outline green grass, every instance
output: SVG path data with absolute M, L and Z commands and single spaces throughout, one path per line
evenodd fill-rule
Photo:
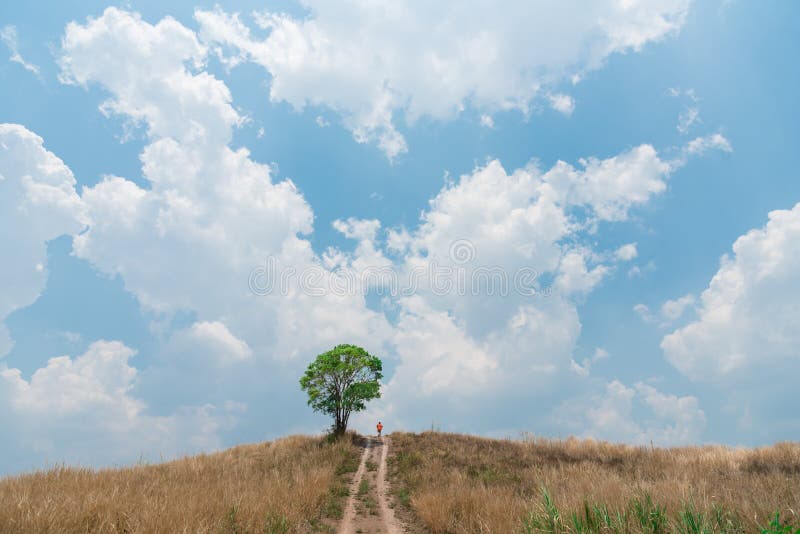
M 287 534 L 291 531 L 291 526 L 287 518 L 281 515 L 271 513 L 267 515 L 264 528 L 264 534 Z
M 238 505 L 233 505 L 229 510 L 226 519 L 226 525 L 225 532 L 232 534 L 238 534 L 243 531 L 239 525 L 237 517 L 238 511 Z
M 392 465 L 393 469 L 399 472 L 404 472 L 412 469 L 422 464 L 422 459 L 419 453 L 402 451 L 395 454 L 394 457 L 390 458 L 388 463 Z
M 367 512 L 371 515 L 378 515 L 378 505 L 374 498 L 370 496 L 366 496 L 361 500 Z
M 781 522 L 779 513 L 776 513 L 769 525 L 761 530 L 761 534 L 800 534 L 800 526 L 794 524 L 794 526 L 787 522 Z
M 698 511 L 691 502 L 685 502 L 680 509 L 671 514 L 666 507 L 657 503 L 647 494 L 631 500 L 623 509 L 611 510 L 604 504 L 591 504 L 586 500 L 580 513 L 573 512 L 567 518 L 559 510 L 546 488 L 542 488 L 541 501 L 522 522 L 520 530 L 523 534 L 591 534 L 612 533 L 616 534 L 631 533 L 660 534 L 746 534 L 740 519 L 734 512 L 715 505 L 709 514 Z M 761 530 L 761 534 L 800 534 L 800 524 L 795 518 L 794 522 L 781 521 L 777 512 L 770 524 Z
M 340 475 L 357 472 L 359 464 L 359 460 L 358 456 L 352 455 L 345 458 L 342 462 L 337 468 L 336 475 Z
M 341 519 L 344 512 L 344 507 L 346 500 L 349 495 L 349 482 L 348 475 L 357 471 L 360 459 L 359 453 L 351 450 L 342 456 L 341 460 L 335 471 L 337 479 L 330 487 L 323 509 L 323 516 L 332 519 Z M 353 439 L 349 435 L 338 439 Z
M 324 511 L 324 515 L 329 518 L 340 519 L 343 514 L 344 504 L 346 499 L 349 495 L 349 490 L 346 484 L 338 482 L 331 486 L 328 497 L 325 504 Z
M 411 497 L 409 489 L 405 487 L 400 487 L 394 491 L 395 494 L 400 503 L 405 507 L 410 508 L 411 502 Z

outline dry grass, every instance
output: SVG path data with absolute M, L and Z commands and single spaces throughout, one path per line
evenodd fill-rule
M 358 462 L 358 451 L 349 439 L 330 444 L 321 438 L 291 437 L 273 442 L 236 447 L 216 454 L 195 456 L 157 465 L 144 465 L 122 469 L 95 470 L 63 467 L 0 480 L 0 533 L 150 533 L 246 532 L 273 533 L 306 532 L 329 529 L 323 520 L 326 510 L 334 515 L 342 505 L 336 501 L 335 488 L 342 486 L 340 476 Z
M 761 449 L 736 449 L 714 446 L 664 449 L 618 445 L 588 440 L 492 440 L 459 435 L 427 432 L 420 434 L 392 433 L 393 453 L 390 470 L 400 503 L 406 502 L 423 525 L 435 533 L 590 532 L 754 532 L 767 525 L 777 511 L 796 525 L 800 520 L 800 444 L 783 443 Z M 553 504 L 547 505 L 542 488 L 548 492 Z M 608 509 L 608 523 L 597 520 Z

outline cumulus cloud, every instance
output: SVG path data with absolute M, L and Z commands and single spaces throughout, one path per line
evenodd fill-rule
M 0 228 L 5 229 L 0 234 L 0 247 L 4 252 L 4 258 L 0 265 L 0 278 L 3 282 L 3 290 L 0 294 L 0 357 L 10 350 L 12 342 L 2 322 L 12 311 L 32 304 L 43 290 L 46 279 L 46 243 L 62 235 L 76 233 L 84 227 L 85 219 L 83 205 L 75 190 L 76 181 L 70 169 L 57 157 L 46 149 L 41 138 L 24 127 L 16 124 L 0 124 Z
M 599 265 L 591 269 L 587 267 L 586 261 L 587 259 L 586 255 L 583 251 L 571 250 L 562 257 L 558 275 L 555 282 L 555 289 L 561 293 L 567 295 L 584 294 L 588 293 L 598 285 L 609 271 L 608 267 L 603 265 Z
M 598 254 L 584 240 L 584 235 L 602 221 L 625 221 L 633 209 L 664 189 L 673 165 L 660 159 L 654 148 L 644 145 L 610 158 L 582 160 L 580 168 L 561 161 L 546 171 L 534 166 L 508 171 L 495 159 L 446 185 L 431 201 L 417 228 L 388 233 L 384 254 L 376 233 L 377 221 L 338 223 L 341 231 L 362 243 L 346 264 L 354 267 L 361 253 L 372 256 L 379 252 L 383 261 L 400 252 L 395 269 L 408 281 L 416 273 L 428 273 L 432 265 L 453 275 L 452 286 L 444 291 L 425 275 L 417 278 L 413 298 L 399 299 L 395 304 L 398 315 L 390 345 L 400 358 L 396 371 L 386 386 L 385 401 L 366 416 L 383 416 L 404 423 L 425 404 L 429 417 L 448 417 L 452 424 L 476 426 L 475 415 L 486 409 L 480 405 L 509 406 L 512 398 L 539 398 L 542 403 L 553 403 L 554 387 L 575 372 L 586 377 L 591 364 L 608 356 L 602 349 L 581 365 L 571 359 L 581 328 L 577 307 L 582 297 L 592 291 L 612 270 L 605 260 L 616 261 L 616 253 Z M 519 272 L 528 276 L 523 285 L 515 285 Z M 631 255 L 630 246 L 623 254 Z
M 219 323 L 245 338 L 252 349 L 286 356 L 309 349 L 296 342 L 304 338 L 315 349 L 324 347 L 319 329 L 316 336 L 300 335 L 298 329 L 315 328 L 300 317 L 315 316 L 319 321 L 333 321 L 347 308 L 353 321 L 352 331 L 340 335 L 361 331 L 358 340 L 370 331 L 362 321 L 382 322 L 357 299 L 313 298 L 298 292 L 282 296 L 294 305 L 283 304 L 278 297 L 257 298 L 249 292 L 247 282 L 253 268 L 270 258 L 276 261 L 275 270 L 290 266 L 299 270 L 319 263 L 304 236 L 312 231 L 313 212 L 291 181 L 273 182 L 270 167 L 253 161 L 246 149 L 233 150 L 228 146 L 233 130 L 242 120 L 230 103 L 230 92 L 222 81 L 193 68 L 204 63 L 206 51 L 191 31 L 168 17 L 153 26 L 136 15 L 110 7 L 100 17 L 67 27 L 61 58 L 62 79 L 69 83 L 99 84 L 112 94 L 104 108 L 145 123 L 149 139 L 141 156 L 143 177 L 151 184 L 146 190 L 127 178 L 110 176 L 82 193 L 90 221 L 88 230 L 74 239 L 74 252 L 105 272 L 122 275 L 125 285 L 146 308 L 166 313 L 187 309 L 197 313 L 201 322 Z
M 706 426 L 706 417 L 696 397 L 690 396 L 679 397 L 675 395 L 666 394 L 647 384 L 638 381 L 633 387 L 625 386 L 622 382 L 615 380 L 606 384 L 605 391 L 586 400 L 571 401 L 561 408 L 561 413 L 568 417 L 573 417 L 578 412 L 584 412 L 584 416 L 579 418 L 581 425 L 574 428 L 584 428 L 583 437 L 616 441 L 621 440 L 631 443 L 643 445 L 653 443 L 660 446 L 684 445 L 697 443 L 701 438 Z M 644 416 L 635 416 L 636 411 L 644 411 Z M 572 422 L 564 422 L 569 426 L 574 426 Z
M 604 223 L 626 221 L 632 211 L 663 191 L 677 164 L 663 159 L 652 145 L 641 145 L 609 157 L 558 163 L 548 170 L 531 166 L 508 171 L 495 159 L 441 188 L 413 228 L 383 229 L 380 221 L 351 218 L 336 221 L 333 227 L 357 244 L 351 253 L 335 248 L 315 253 L 307 236 L 313 231 L 313 211 L 290 180 L 276 180 L 272 168 L 254 161 L 247 150 L 230 148 L 233 130 L 243 122 L 224 83 L 202 69 L 218 38 L 202 38 L 170 17 L 153 24 L 132 13 L 109 7 L 100 17 L 68 25 L 59 59 L 64 83 L 99 87 L 110 95 L 100 110 L 143 125 L 147 135 L 141 157 L 143 187 L 127 177 L 108 176 L 76 197 L 84 223 L 72 230 L 74 252 L 102 272 L 118 276 L 146 310 L 168 317 L 181 311 L 191 314 L 192 323 L 167 333 L 154 365 L 135 374 L 135 390 L 145 398 L 168 397 L 172 410 L 153 418 L 170 418 L 183 406 L 202 406 L 202 396 L 223 407 L 228 400 L 250 404 L 296 395 L 296 378 L 309 357 L 345 339 L 385 356 L 394 370 L 385 387 L 384 400 L 363 417 L 385 412 L 412 429 L 431 414 L 467 425 L 477 414 L 536 398 L 550 407 L 575 376 L 569 369 L 581 330 L 577 304 L 610 274 L 615 252 L 596 253 L 591 235 L 604 229 Z M 387 266 L 405 282 L 434 264 L 455 274 L 451 290 L 443 291 L 427 275 L 418 278 L 413 295 L 390 296 L 368 306 L 365 292 L 377 289 L 374 278 L 341 295 L 329 289 L 347 276 Z M 663 27 L 657 32 L 613 31 L 604 38 L 614 44 L 593 60 L 601 62 L 610 50 L 634 49 L 672 29 Z M 250 429 L 259 420 L 273 428 L 289 424 L 287 413 L 246 413 Z M 293 25 L 304 32 L 307 24 L 278 16 L 265 46 L 283 46 L 272 38 Z M 306 277 L 292 277 L 284 288 L 262 286 L 267 274 L 292 272 Z M 402 109 L 439 117 L 436 105 L 419 100 Z M 272 87 L 280 100 L 292 78 L 275 76 Z M 360 118 L 352 127 L 383 136 L 390 127 L 367 128 Z M 498 270 L 507 277 L 505 296 L 496 285 Z M 395 110 L 392 99 L 385 101 L 377 119 Z M 510 98 L 502 88 L 484 103 Z M 211 12 L 216 22 L 237 23 L 235 19 Z M 485 432 L 502 421 L 482 418 Z M 309 281 L 324 289 L 319 293 L 307 292 Z M 469 283 L 459 294 L 460 272 Z M 530 414 L 522 425 L 533 424 L 537 414 Z M 204 32 L 213 30 L 198 14 Z M 239 48 L 257 40 L 248 35 Z M 119 365 L 120 376 L 134 376 Z
M 73 238 L 73 251 L 103 273 L 120 276 L 127 290 L 137 297 L 144 310 L 169 318 L 179 312 L 190 312 L 194 322 L 190 326 L 167 332 L 152 364 L 141 371 L 135 387 L 145 399 L 155 399 L 161 417 L 170 417 L 185 406 L 225 406 L 231 402 L 258 407 L 277 405 L 291 399 L 303 406 L 295 385 L 306 359 L 345 339 L 379 353 L 388 328 L 384 315 L 368 309 L 363 294 L 310 294 L 303 289 L 300 274 L 309 274 L 321 287 L 329 287 L 333 274 L 325 268 L 306 237 L 312 231 L 313 211 L 290 180 L 274 181 L 271 167 L 254 161 L 247 150 L 229 147 L 233 129 L 242 123 L 224 83 L 201 69 L 208 53 L 192 31 L 168 17 L 153 25 L 135 14 L 109 7 L 101 16 L 67 26 L 60 58 L 63 82 L 99 86 L 110 94 L 101 110 L 144 125 L 147 137 L 141 158 L 144 187 L 125 177 L 109 176 L 82 192 L 89 228 Z M 260 408 L 240 415 L 248 422 L 237 427 L 239 439 L 263 439 L 286 431 L 313 432 L 324 428 L 308 416 L 300 426 L 290 412 Z M 265 279 L 289 272 L 298 274 L 261 295 Z
M 119 342 L 98 341 L 92 344 L 85 353 L 73 359 L 67 356 L 53 358 L 43 367 L 35 371 L 29 380 L 25 380 L 19 370 L 0 364 L 0 402 L 3 408 L 0 420 L 7 431 L 7 437 L 0 446 L 6 458 L 11 457 L 16 470 L 40 467 L 44 461 L 77 463 L 93 465 L 109 465 L 116 462 L 129 462 L 138 457 L 156 459 L 201 450 L 211 450 L 220 447 L 217 431 L 233 422 L 239 407 L 234 405 L 219 407 L 208 405 L 183 409 L 167 417 L 148 416 L 146 404 L 130 394 L 138 373 L 128 362 L 136 352 Z
M 67 24 L 60 58 L 61 82 L 85 86 L 90 83 L 100 83 L 114 95 L 102 104 L 101 109 L 108 114 L 119 114 L 135 122 L 145 122 L 150 138 L 169 140 L 177 143 L 188 142 L 198 145 L 224 144 L 229 140 L 232 127 L 243 120 L 230 104 L 232 95 L 224 83 L 205 72 L 192 72 L 203 65 L 207 51 L 192 31 L 168 16 L 154 26 L 143 21 L 138 14 L 107 8 L 101 17 L 89 19 L 85 26 L 75 22 Z M 166 156 L 173 147 L 166 142 L 159 146 L 159 155 Z M 142 46 L 129 46 L 136 41 Z M 124 58 L 125 68 L 119 62 Z
M 578 80 L 587 72 L 600 67 L 611 54 L 638 50 L 681 29 L 690 0 L 668 0 L 655 3 L 639 3 L 606 1 L 590 3 L 565 2 L 555 6 L 538 3 L 508 2 L 501 7 L 478 1 L 434 4 L 412 0 L 373 4 L 346 2 L 335 6 L 316 0 L 305 0 L 308 16 L 302 19 L 270 12 L 255 13 L 256 24 L 269 34 L 258 38 L 236 13 L 198 10 L 195 14 L 203 37 L 229 65 L 250 60 L 263 66 L 271 74 L 270 99 L 284 101 L 299 109 L 309 105 L 324 105 L 338 112 L 359 142 L 377 143 L 390 159 L 408 150 L 404 139 L 396 126 L 401 115 L 410 125 L 421 116 L 442 120 L 454 117 L 468 106 L 488 112 L 515 108 L 527 114 L 534 100 L 547 97 L 554 108 L 568 115 L 575 105 L 570 97 L 548 90 L 570 80 Z
M 508 173 L 496 160 L 440 190 L 415 230 L 393 240 L 394 248 L 404 251 L 399 260 L 390 260 L 379 239 L 380 221 L 352 219 L 336 221 L 334 227 L 358 244 L 351 255 L 333 248 L 318 261 L 302 234 L 310 231 L 310 209 L 289 183 L 271 184 L 270 169 L 250 161 L 247 153 L 220 146 L 237 120 L 233 113 L 199 109 L 195 136 L 162 137 L 161 131 L 149 126 L 150 143 L 142 155 L 144 176 L 153 184 L 146 190 L 123 178 L 110 177 L 83 194 L 93 224 L 75 240 L 75 252 L 106 271 L 121 274 L 126 285 L 148 307 L 159 310 L 189 309 L 199 314 L 201 323 L 231 330 L 254 351 L 281 356 L 312 353 L 347 336 L 384 348 L 399 362 L 385 394 L 395 412 L 412 413 L 409 403 L 440 397 L 444 410 L 460 399 L 486 398 L 512 386 L 545 385 L 552 376 L 567 369 L 580 326 L 573 298 L 590 292 L 609 272 L 588 248 L 573 243 L 587 222 L 567 214 L 575 206 L 587 209 L 594 221 L 625 220 L 630 210 L 662 191 L 671 168 L 648 144 L 607 159 L 583 159 L 578 167 L 562 162 L 546 172 L 532 167 Z M 416 289 L 416 297 L 389 302 L 399 311 L 393 330 L 383 315 L 368 310 L 361 295 L 308 295 L 297 290 L 281 297 L 235 298 L 250 268 L 269 256 L 298 271 L 314 266 L 322 280 L 334 281 L 339 274 L 383 266 L 394 268 L 407 280 L 416 268 L 437 261 L 445 268 L 463 267 L 473 280 L 480 267 L 497 266 L 510 276 L 524 268 L 533 271 L 529 290 L 541 291 L 535 275 L 549 273 L 554 279 L 554 295 L 537 300 L 521 293 L 502 299 L 482 291 L 470 296 L 451 291 L 440 294 L 427 278 Z M 123 45 L 105 42 L 110 38 L 142 40 L 159 28 L 189 40 L 182 31 L 162 22 L 153 27 L 137 18 L 111 9 L 100 19 L 69 29 L 81 35 L 99 33 L 98 43 L 122 49 Z M 140 91 L 126 87 L 127 93 L 140 95 L 119 109 L 147 109 L 167 105 L 183 96 L 180 91 L 193 91 L 196 76 L 183 65 L 191 56 L 177 56 L 170 65 L 185 82 L 176 89 L 158 87 Z M 227 134 L 207 139 L 205 116 L 212 122 L 228 115 Z M 85 49 L 65 48 L 65 70 L 80 62 Z M 146 26 L 141 35 L 115 30 L 115 24 Z M 165 280 L 161 273 L 165 265 L 179 273 L 175 280 Z M 226 99 L 204 100 L 206 106 L 230 106 Z M 176 333 L 173 346 L 185 345 L 188 333 Z M 453 244 L 462 240 L 464 258 L 453 255 Z M 114 74 L 98 69 L 94 74 L 99 82 Z M 140 81 L 131 76 L 129 83 L 159 83 L 144 76 Z M 145 121 L 160 119 L 159 111 L 148 111 Z M 346 309 L 349 320 L 343 330 L 341 318 Z M 138 98 L 159 98 L 145 106 Z M 431 348 L 423 353 L 418 349 L 423 341 Z M 168 123 L 163 123 L 163 132 L 173 132 Z M 492 271 L 479 280 L 491 281 Z M 250 194 L 229 195 L 244 189 Z
M 741 235 L 734 243 L 732 254 L 723 256 L 719 269 L 700 298 L 697 320 L 664 337 L 661 345 L 668 360 L 680 371 L 695 380 L 753 384 L 763 379 L 765 374 L 780 368 L 777 386 L 782 383 L 780 377 L 790 380 L 799 364 L 797 348 L 800 344 L 800 335 L 796 326 L 800 320 L 797 307 L 800 290 L 796 274 L 800 265 L 800 203 L 791 209 L 771 211 L 766 226 Z
M 748 231 L 734 242 L 732 253 L 723 256 L 718 269 L 701 295 L 696 307 L 697 319 L 663 337 L 661 347 L 667 360 L 683 374 L 716 394 L 735 427 L 753 440 L 793 439 L 797 432 L 797 419 L 792 411 L 782 411 L 795 400 L 800 363 L 797 348 L 800 344 L 797 326 L 800 322 L 797 305 L 800 289 L 796 275 L 800 266 L 800 203 L 792 208 L 770 212 L 766 226 Z
M 560 202 L 580 206 L 590 207 L 599 221 L 617 221 L 626 219 L 631 208 L 645 203 L 654 195 L 661 193 L 666 189 L 665 177 L 674 169 L 674 163 L 661 159 L 653 146 L 644 144 L 618 155 L 602 160 L 595 158 L 580 159 L 581 168 L 577 168 L 560 160 L 548 173 L 546 178 Z

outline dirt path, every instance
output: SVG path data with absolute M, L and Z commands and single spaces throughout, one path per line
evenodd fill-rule
M 386 462 L 389 444 L 389 438 L 366 437 L 366 444 L 359 467 L 353 479 L 350 490 L 350 494 L 339 529 L 339 534 L 402 534 L 404 530 L 399 522 L 395 517 L 393 509 L 389 505 L 388 492 L 386 480 Z
M 378 470 L 376 488 L 380 504 L 382 517 L 386 528 L 385 532 L 392 534 L 405 532 L 395 515 L 394 510 L 389 505 L 388 489 L 386 480 L 387 476 L 387 458 L 390 441 L 389 437 L 384 437 L 381 447 L 381 459 Z

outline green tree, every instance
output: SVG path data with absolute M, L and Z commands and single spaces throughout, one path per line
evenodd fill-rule
M 333 434 L 340 435 L 345 432 L 351 414 L 365 409 L 367 401 L 380 397 L 380 386 L 379 381 L 382 377 L 382 363 L 380 359 L 370 354 L 364 349 L 354 345 L 343 344 L 335 347 L 331 350 L 321 354 L 311 363 L 300 381 L 301 388 L 308 393 L 308 404 L 316 411 L 330 415 L 334 419 Z

